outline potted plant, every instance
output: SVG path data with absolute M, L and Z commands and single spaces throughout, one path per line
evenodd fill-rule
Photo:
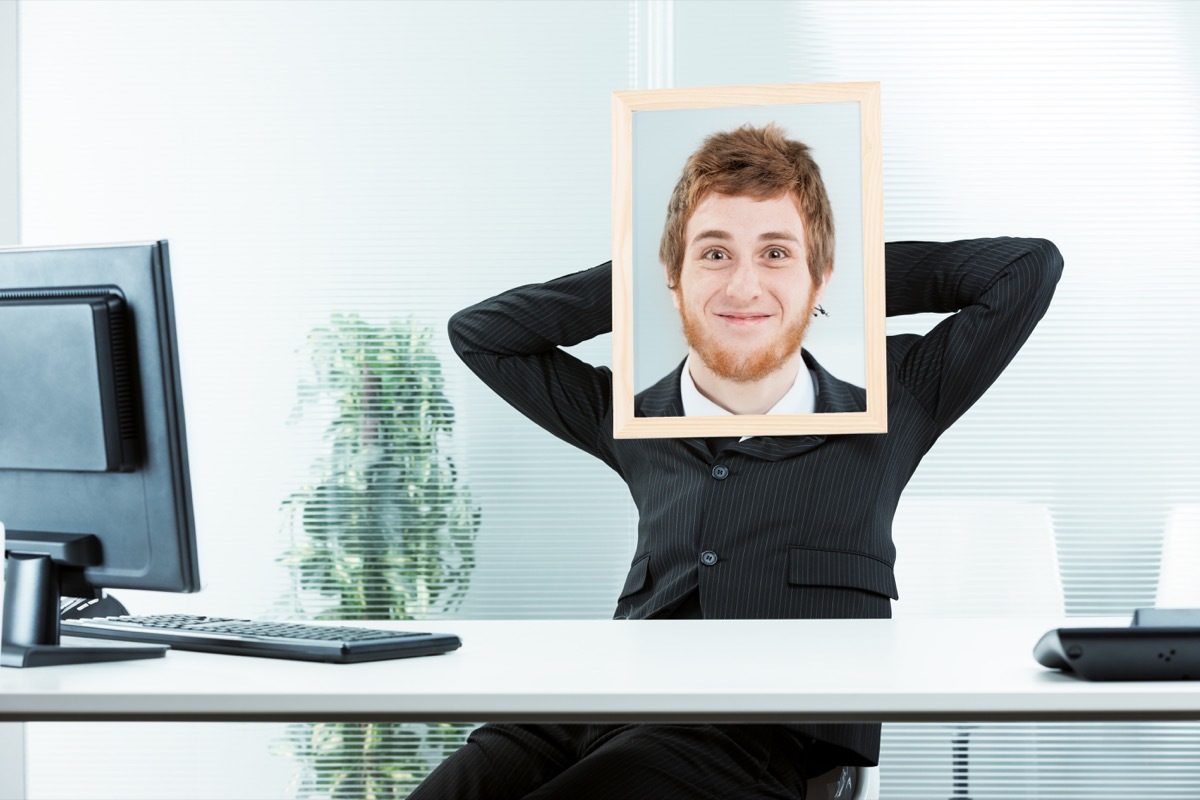
M 281 560 L 290 572 L 293 588 L 287 603 L 296 615 L 325 620 L 413 620 L 447 615 L 461 604 L 475 564 L 474 541 L 481 518 L 444 447 L 454 424 L 453 410 L 446 397 L 440 363 L 430 344 L 433 331 L 411 319 L 375 325 L 355 315 L 334 315 L 330 325 L 312 331 L 308 342 L 315 380 L 301 384 L 299 411 L 322 410 L 329 416 L 326 432 L 329 448 L 314 465 L 315 480 L 283 501 L 293 543 Z M 429 768 L 462 743 L 470 724 L 380 723 L 306 723 L 291 726 L 284 750 L 307 766 L 299 795 L 338 798 L 386 798 L 406 796 Z

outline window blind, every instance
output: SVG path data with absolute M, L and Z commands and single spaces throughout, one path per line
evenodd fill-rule
M 1000 380 L 932 449 L 910 483 L 896 520 L 898 616 L 1019 616 L 1061 611 L 1074 616 L 1126 616 L 1166 592 L 1179 604 L 1200 605 L 1195 585 L 1200 562 L 1162 564 L 1163 553 L 1193 553 L 1200 531 L 1193 509 L 1200 489 L 1200 461 L 1195 456 L 1200 430 L 1190 406 L 1199 386 L 1195 345 L 1200 336 L 1192 309 L 1200 292 L 1196 267 L 1200 118 L 1197 114 L 1197 13 L 1189 3 L 897 3 L 891 2 L 791 3 L 784 26 L 791 77 L 803 81 L 871 79 L 882 81 L 886 239 L 949 239 L 993 235 L 1045 236 L 1061 247 L 1067 265 L 1050 311 Z M 1195 797 L 1200 786 L 1200 727 L 1192 723 L 1111 724 L 884 725 L 880 778 L 883 798 Z M 925 332 L 939 316 L 889 319 L 888 333 Z

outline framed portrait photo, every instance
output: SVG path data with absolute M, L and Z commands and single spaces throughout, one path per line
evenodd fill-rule
M 618 438 L 706 437 L 886 433 L 885 297 L 879 83 L 856 82 L 691 88 L 613 92 L 613 387 L 614 435 Z

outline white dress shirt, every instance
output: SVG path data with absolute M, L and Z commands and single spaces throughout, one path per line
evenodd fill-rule
M 769 415 L 778 414 L 806 414 L 815 412 L 816 386 L 816 378 L 801 360 L 801 368 L 797 374 L 797 379 L 781 399 L 765 413 Z M 691 375 L 690 368 L 693 354 L 689 353 L 681 373 L 680 384 L 681 397 L 685 416 L 718 416 L 733 415 L 730 411 L 718 405 L 701 394 Z M 809 380 L 800 380 L 801 375 L 807 376 Z M 743 436 L 741 442 L 753 437 Z

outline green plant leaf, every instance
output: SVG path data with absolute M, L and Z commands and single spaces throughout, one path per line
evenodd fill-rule
M 320 598 L 324 607 L 314 616 L 328 620 L 421 619 L 453 612 L 465 597 L 475 565 L 474 543 L 482 517 L 443 446 L 453 431 L 454 411 L 445 393 L 441 365 L 431 345 L 434 331 L 411 318 L 375 325 L 354 314 L 333 314 L 329 324 L 312 330 L 306 340 L 311 373 L 300 380 L 292 419 L 332 410 L 323 435 L 329 450 L 314 462 L 311 482 L 281 502 L 292 545 L 277 559 L 291 573 L 294 596 L 285 599 L 284 608 L 303 608 L 304 595 Z M 293 725 L 278 749 L 305 765 L 305 776 L 297 788 L 299 797 L 350 798 L 399 798 L 407 795 L 431 767 L 459 746 L 473 725 L 441 723 L 313 723 Z M 397 752 L 426 753 L 399 759 Z

